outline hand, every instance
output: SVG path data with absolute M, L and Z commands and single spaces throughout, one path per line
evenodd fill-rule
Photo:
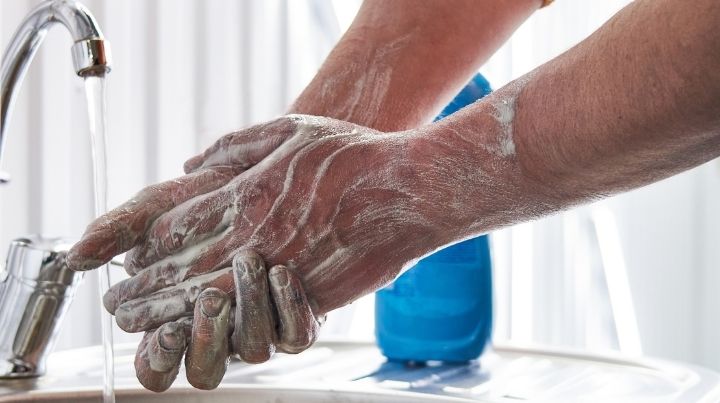
M 276 351 L 298 353 L 309 347 L 316 340 L 320 323 L 313 314 L 299 279 L 289 268 L 278 265 L 267 270 L 261 257 L 251 250 L 245 250 L 238 253 L 233 260 L 232 270 L 236 289 L 236 304 L 232 306 L 230 297 L 218 288 L 205 288 L 199 295 L 193 311 L 193 317 L 185 317 L 163 324 L 157 329 L 146 332 L 138 348 L 135 360 L 136 374 L 142 385 L 152 391 L 161 392 L 169 388 L 177 376 L 183 356 L 185 356 L 186 375 L 190 384 L 199 389 L 215 389 L 224 376 L 230 355 L 236 354 L 245 361 L 255 363 L 266 361 Z
M 108 262 L 113 257 L 130 249 L 139 242 L 154 220 L 162 214 L 192 198 L 215 190 L 223 186 L 240 173 L 248 169 L 262 160 L 294 133 L 297 120 L 291 117 L 283 117 L 272 121 L 247 128 L 223 137 L 231 142 L 218 142 L 213 146 L 217 152 L 207 152 L 188 161 L 185 168 L 188 175 L 145 188 L 131 199 L 109 213 L 97 219 L 88 226 L 82 239 L 71 251 L 68 256 L 68 266 L 76 270 L 87 270 L 96 268 Z
M 431 177 L 422 172 L 429 166 L 413 162 L 413 157 L 420 152 L 413 133 L 383 133 L 336 120 L 294 115 L 295 132 L 270 156 L 220 189 L 194 198 L 160 216 L 151 226 L 140 244 L 127 254 L 126 261 L 127 271 L 138 274 L 115 285 L 104 298 L 106 308 L 115 314 L 119 327 L 131 332 L 148 330 L 190 314 L 199 292 L 212 286 L 233 295 L 232 273 L 228 266 L 237 250 L 255 248 L 270 264 L 285 263 L 299 275 L 316 314 L 324 314 L 388 283 L 408 264 L 447 241 L 442 239 L 445 230 L 454 224 L 438 206 L 445 203 L 446 183 L 431 189 L 425 183 Z M 214 161 L 232 162 L 245 152 L 242 148 L 214 146 L 203 158 L 202 166 L 206 167 Z M 79 244 L 91 244 L 95 235 L 90 233 Z M 231 135 L 221 140 L 217 144 L 235 144 Z

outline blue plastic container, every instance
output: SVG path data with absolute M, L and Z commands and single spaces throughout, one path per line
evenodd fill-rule
M 490 339 L 492 327 L 492 284 L 490 250 L 487 236 L 481 236 L 445 248 L 423 259 L 387 287 L 377 292 L 375 313 L 377 342 L 384 355 L 391 360 L 421 362 L 435 360 L 450 362 L 465 362 L 479 357 Z M 490 84 L 479 73 L 441 113 L 436 120 L 451 114 L 491 92 Z

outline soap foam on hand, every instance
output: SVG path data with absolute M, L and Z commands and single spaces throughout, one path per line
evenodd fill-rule
M 114 286 L 108 293 L 114 294 L 116 313 L 126 330 L 145 331 L 180 317 L 192 315 L 193 305 L 204 288 L 217 288 L 237 297 L 237 292 L 227 285 L 233 281 L 226 269 L 238 251 L 248 248 L 256 249 L 270 265 L 282 263 L 299 276 L 316 316 L 346 304 L 386 284 L 416 258 L 427 254 L 443 243 L 526 219 L 536 211 L 537 199 L 507 187 L 519 185 L 504 177 L 516 171 L 516 158 L 491 152 L 507 133 L 493 114 L 492 103 L 514 92 L 508 89 L 470 112 L 462 111 L 441 123 L 405 132 L 384 133 L 333 119 L 293 114 L 266 124 L 281 129 L 282 142 L 272 155 L 215 190 L 197 191 L 208 184 L 197 179 L 204 173 L 219 168 L 206 165 L 206 161 L 240 161 L 249 154 L 213 157 L 213 153 L 239 152 L 233 145 L 247 140 L 248 130 L 223 137 L 203 157 L 203 168 L 179 179 L 161 184 L 171 195 L 151 187 L 141 192 L 145 203 L 130 202 L 98 219 L 75 248 L 76 264 L 81 267 L 135 246 L 130 255 L 128 271 L 137 275 Z M 102 258 L 93 252 L 92 245 L 101 245 Z M 491 148 L 466 147 L 479 141 Z M 242 171 L 247 167 L 247 160 L 237 168 L 223 167 Z
M 507 124 L 497 120 L 491 121 L 493 103 L 518 92 L 510 86 L 479 107 L 488 113 L 472 113 L 488 127 L 478 135 L 474 121 L 463 110 L 463 119 L 450 118 L 430 127 L 398 133 L 384 133 L 331 119 L 293 114 L 259 126 L 276 128 L 284 140 L 271 156 L 261 161 L 247 174 L 238 175 L 224 186 L 187 200 L 188 195 L 199 193 L 194 182 L 186 176 L 187 190 L 178 181 L 165 183 L 166 190 L 179 192 L 179 197 L 159 198 L 155 189 L 149 188 L 142 192 L 149 200 L 163 202 L 160 208 L 139 207 L 132 201 L 95 222 L 75 250 L 88 252 L 88 246 L 104 240 L 116 229 L 139 239 L 141 233 L 146 232 L 143 242 L 130 255 L 129 272 L 138 274 L 112 289 L 120 301 L 134 300 L 208 273 L 208 284 L 221 280 L 217 271 L 227 267 L 234 253 L 243 248 L 255 248 L 272 263 L 281 262 L 298 271 L 320 313 L 339 307 L 385 284 L 411 261 L 437 248 L 435 238 L 454 239 L 447 234 L 463 227 L 469 233 L 481 233 L 495 226 L 524 219 L 524 214 L 509 215 L 502 206 L 513 205 L 521 212 L 525 202 L 535 204 L 537 200 L 509 200 L 508 182 L 500 173 L 513 171 L 514 158 L 463 146 L 473 137 L 481 135 L 487 146 L 501 145 L 507 134 Z M 214 153 L 239 152 L 233 145 L 247 141 L 248 132 L 263 132 L 256 128 L 222 137 L 203 157 L 205 161 L 238 161 L 248 155 L 213 157 Z M 149 323 L 166 320 L 179 314 L 179 309 L 162 308 L 150 311 L 143 308 L 143 312 L 160 312 Z M 468 198 L 489 214 L 473 214 L 473 222 L 465 221 L 469 205 L 460 198 Z M 194 293 L 202 286 L 197 284 L 171 290 L 180 295 Z M 102 251 L 122 252 L 129 243 L 116 242 Z M 458 194 L 458 189 L 483 189 L 481 194 Z M 202 163 L 203 168 L 192 175 L 216 168 Z M 371 171 L 357 164 L 358 159 L 372 166 Z M 447 206 L 450 211 L 438 211 L 437 205 Z M 140 311 L 133 308 L 126 315 L 138 315 Z M 482 168 L 475 163 L 476 159 L 485 161 Z M 151 215 L 159 215 L 148 227 Z M 362 281 L 358 281 L 356 273 L 363 273 Z M 426 234 L 411 237 L 406 234 Z
M 252 250 L 243 250 L 236 254 L 231 267 L 235 299 L 232 305 L 228 293 L 213 287 L 205 287 L 193 301 L 185 301 L 193 307 L 193 317 L 187 316 L 159 325 L 157 329 L 146 332 L 136 354 L 135 365 L 137 377 L 145 388 L 158 392 L 167 390 L 177 377 L 183 356 L 185 357 L 186 376 L 190 384 L 199 389 L 213 389 L 218 386 L 224 375 L 231 355 L 238 355 L 244 362 L 257 363 L 267 361 L 276 351 L 298 353 L 308 348 L 315 342 L 322 319 L 316 318 L 298 276 L 285 266 L 277 265 L 267 269 L 262 258 Z

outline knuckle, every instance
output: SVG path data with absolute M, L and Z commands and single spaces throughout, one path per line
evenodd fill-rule
M 163 195 L 163 190 L 160 184 L 152 184 L 154 185 L 149 185 L 143 188 L 137 193 L 135 199 L 135 203 L 148 201 L 154 199 Z
M 226 150 L 233 142 L 239 133 L 240 132 L 233 132 L 223 136 L 218 140 L 216 149 L 221 150 Z
M 289 114 L 278 118 L 272 121 L 267 125 L 273 128 L 281 128 L 289 131 L 293 131 L 301 124 L 305 121 L 304 115 L 298 114 Z
M 169 234 L 161 239 L 159 251 L 162 252 L 163 250 L 168 251 L 173 251 L 181 249 L 185 242 L 187 236 L 187 232 L 177 228 L 171 228 Z

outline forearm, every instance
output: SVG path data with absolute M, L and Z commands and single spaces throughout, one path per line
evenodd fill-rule
M 413 128 L 429 122 L 522 22 L 540 6 L 541 0 L 497 0 L 487 1 L 465 0 L 435 0 L 419 3 L 413 0 L 365 0 L 350 28 L 330 54 L 316 76 L 291 107 L 290 112 L 330 117 L 386 131 L 393 131 Z
M 635 1 L 589 38 L 564 54 L 460 113 L 425 129 L 431 135 L 421 135 L 415 151 L 417 159 L 444 159 L 454 166 L 444 172 L 436 166 L 430 168 L 439 174 L 429 175 L 424 186 L 442 188 L 447 182 L 455 187 L 453 195 L 464 208 L 456 214 L 452 225 L 461 230 L 446 229 L 453 239 L 527 220 L 578 204 L 648 184 L 720 156 L 720 36 L 715 29 L 720 18 L 720 5 L 711 0 L 694 2 L 692 6 L 676 1 Z M 442 205 L 453 205 L 449 199 Z

